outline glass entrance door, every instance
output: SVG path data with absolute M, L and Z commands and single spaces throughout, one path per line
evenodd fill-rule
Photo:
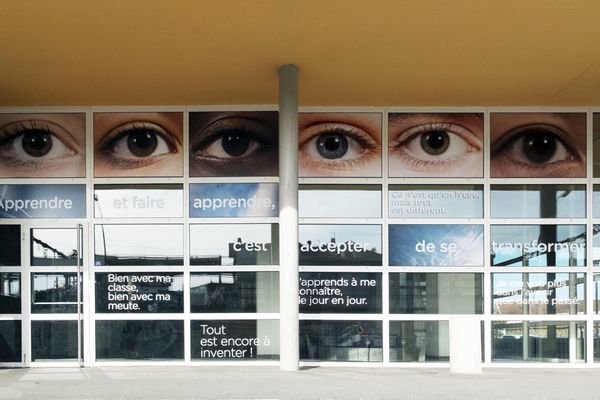
M 84 277 L 87 269 L 84 245 L 87 232 L 83 225 L 73 224 L 24 224 L 24 242 L 27 244 L 23 277 L 23 293 L 27 293 L 28 301 L 22 304 L 27 316 L 24 320 L 25 331 L 22 342 L 29 348 L 25 352 L 25 363 L 33 365 L 47 365 L 51 363 L 83 365 L 84 359 L 83 343 L 84 333 Z

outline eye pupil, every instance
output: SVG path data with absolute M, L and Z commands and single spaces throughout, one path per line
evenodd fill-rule
M 448 133 L 443 130 L 435 130 L 422 134 L 420 140 L 422 149 L 429 154 L 434 155 L 439 155 L 445 152 L 448 148 L 450 143 L 450 139 Z
M 154 152 L 158 145 L 158 141 L 155 133 L 144 129 L 140 129 L 132 132 L 128 134 L 127 143 L 129 149 L 135 156 L 140 157 L 145 157 L 150 155 Z
M 527 159 L 534 163 L 541 164 L 549 161 L 553 157 L 557 150 L 557 140 L 554 135 L 543 132 L 533 132 L 526 135 L 523 140 L 523 153 Z
M 319 137 L 317 141 L 317 150 L 321 156 L 327 159 L 335 159 L 343 157 L 347 153 L 348 149 L 348 142 L 347 138 L 343 135 L 335 133 L 329 134 L 324 134 Z
M 239 133 L 231 133 L 223 136 L 222 141 L 222 146 L 224 151 L 231 156 L 237 157 L 242 155 L 248 151 L 250 144 L 250 140 L 248 135 Z
M 23 135 L 22 144 L 24 151 L 28 154 L 33 157 L 41 157 L 49 153 L 53 145 L 51 136 L 48 132 L 40 130 L 30 130 Z

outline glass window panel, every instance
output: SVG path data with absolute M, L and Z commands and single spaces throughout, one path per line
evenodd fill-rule
M 34 313 L 77 313 L 77 278 L 76 273 L 31 273 L 32 285 L 32 296 L 31 311 Z M 80 296 L 83 298 L 83 291 Z
M 193 360 L 279 360 L 279 322 L 275 320 L 222 320 L 218 321 L 210 320 L 196 320 L 191 322 L 191 348 Z
M 20 273 L 0 273 L 0 314 L 17 314 L 21 313 L 21 282 Z
M 586 200 L 585 185 L 551 184 L 553 185 L 491 185 L 491 218 L 586 218 Z
M 600 314 L 600 274 L 595 273 L 594 276 L 594 313 L 596 314 Z
M 0 320 L 0 362 L 21 362 L 22 360 L 21 327 L 21 320 Z
M 183 225 L 168 224 L 142 225 L 95 225 L 95 266 L 146 265 L 183 265 Z
M 21 266 L 21 244 L 20 225 L 0 225 L 0 243 L 0 266 Z
M 320 321 L 300 320 L 300 359 L 307 361 L 345 361 L 378 362 L 383 361 L 382 336 L 382 321 Z
M 145 273 L 95 273 L 95 279 L 96 313 L 130 312 L 135 313 L 183 313 L 183 273 L 147 272 Z
M 593 344 L 594 348 L 593 353 L 594 351 L 594 362 L 600 362 L 600 322 L 594 322 L 593 327 L 594 342 Z
M 301 272 L 299 282 L 299 294 L 300 312 L 305 313 L 381 313 L 382 302 L 381 298 L 382 294 L 381 273 L 349 273 L 327 272 Z
M 94 214 L 96 218 L 164 217 L 183 217 L 183 184 L 135 184 L 133 185 L 94 185 Z
M 350 218 L 381 218 L 381 186 L 377 185 L 300 185 L 299 196 L 299 217 Z
M 493 289 L 493 314 L 499 314 L 585 314 L 585 274 L 581 273 L 496 273 L 492 275 Z
M 448 321 L 390 321 L 390 361 L 405 362 L 445 362 L 449 361 L 449 326 Z
M 600 113 L 593 113 L 593 177 L 600 177 L 600 140 L 597 139 L 600 138 Z
M 316 265 L 325 266 L 329 265 L 350 266 L 382 266 L 381 247 L 381 225 L 299 225 L 299 234 L 300 246 L 299 259 L 300 265 Z
M 483 218 L 483 185 L 390 185 L 388 197 L 389 205 L 389 218 Z
M 483 225 L 417 224 L 403 224 L 399 225 L 389 225 L 389 249 L 390 265 L 395 266 L 446 266 L 469 267 L 483 266 Z
M 586 234 L 585 225 L 492 225 L 490 229 L 491 235 L 491 265 L 496 266 L 584 266 L 586 262 Z
M 190 265 L 279 265 L 278 248 L 278 224 L 199 224 L 190 226 Z
M 36 228 L 31 230 L 31 266 L 77 266 L 77 228 Z M 83 258 L 80 258 L 81 265 L 83 265 Z
M 279 272 L 193 272 L 190 277 L 191 281 L 190 297 L 191 305 L 191 312 L 206 313 L 246 313 L 279 312 Z
M 570 356 L 570 343 L 574 344 L 573 348 L 575 352 L 572 357 L 578 361 L 585 361 L 585 322 L 567 321 L 492 321 L 492 361 L 499 362 L 569 362 Z
M 98 320 L 96 324 L 96 359 L 101 360 L 183 360 L 184 354 L 184 323 L 180 320 Z
M 77 360 L 77 320 L 70 320 L 68 321 L 32 321 L 31 325 L 32 361 Z
M 483 274 L 469 273 L 389 273 L 390 312 L 404 314 L 481 314 L 483 307 Z

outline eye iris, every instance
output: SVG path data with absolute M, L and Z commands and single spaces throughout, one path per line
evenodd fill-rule
M 145 157 L 151 155 L 155 150 L 157 148 L 158 142 L 156 135 L 156 133 L 146 130 L 142 129 L 129 133 L 127 140 L 127 144 L 130 151 L 136 156 L 141 157 Z
M 337 134 L 334 133 L 330 134 L 324 134 L 319 137 L 317 141 L 317 150 L 321 156 L 327 159 L 335 159 L 343 157 L 347 153 L 348 149 L 348 141 L 345 135 Z
M 420 140 L 422 149 L 429 154 L 434 155 L 439 155 L 445 152 L 448 148 L 450 143 L 450 139 L 448 133 L 442 130 L 436 130 L 422 134 Z
M 532 132 L 526 135 L 523 140 L 523 153 L 527 159 L 534 163 L 541 164 L 549 161 L 555 154 L 557 150 L 557 140 L 554 135 L 543 132 Z
M 47 132 L 39 130 L 32 130 L 25 133 L 22 140 L 22 144 L 24 151 L 28 154 L 33 157 L 41 157 L 49 153 L 53 146 L 51 135 Z
M 222 146 L 224 151 L 231 156 L 237 157 L 243 155 L 249 148 L 250 144 L 250 140 L 248 135 L 239 133 L 231 133 L 223 136 L 222 141 Z

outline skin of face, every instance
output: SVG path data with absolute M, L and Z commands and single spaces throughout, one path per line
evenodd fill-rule
M 62 114 L 44 113 L 34 114 L 0 114 L 0 143 L 4 143 L 0 147 L 0 177 L 85 177 L 85 154 L 86 118 L 84 113 L 66 113 Z M 42 157 L 32 157 L 29 161 L 11 151 L 15 146 L 23 152 L 23 148 L 19 139 L 13 142 L 10 138 L 16 138 L 19 134 L 15 133 L 16 127 L 31 128 L 33 126 L 50 130 L 52 135 L 53 151 Z M 58 151 L 60 147 L 64 151 Z
M 274 111 L 232 111 L 230 112 L 199 112 L 191 113 L 189 118 L 190 144 L 190 151 L 189 166 L 190 176 L 197 177 L 225 177 L 248 176 L 276 176 L 278 172 L 278 113 Z M 232 155 L 227 153 L 223 147 L 223 136 L 229 133 L 239 133 L 248 140 L 248 149 L 241 154 Z
M 490 117 L 490 128 L 491 146 L 490 167 L 491 177 L 585 177 L 586 131 L 586 113 L 493 113 Z M 552 132 L 558 140 L 559 152 L 555 159 L 544 163 L 536 163 L 529 160 L 524 154 L 518 142 L 533 126 L 537 131 Z
M 299 118 L 299 149 L 298 160 L 300 177 L 381 177 L 381 139 L 382 118 L 380 113 L 300 113 Z M 320 139 L 327 135 L 343 136 L 348 141 L 348 149 L 343 156 L 336 158 L 327 158 L 320 154 L 317 148 Z
M 394 177 L 479 177 L 483 176 L 483 139 L 484 133 L 483 114 L 477 113 L 395 113 L 389 115 L 389 176 Z M 429 154 L 423 149 L 420 141 L 422 136 L 431 131 L 447 131 L 450 145 L 446 151 L 438 155 Z
M 147 113 L 94 113 L 94 151 L 95 155 L 94 168 L 96 177 L 102 177 L 183 176 L 183 114 L 179 112 L 151 112 Z M 128 123 L 138 127 L 142 124 L 159 128 L 165 137 L 156 135 L 169 145 L 169 151 L 161 154 L 138 157 L 121 151 L 122 155 L 115 152 L 116 142 L 103 144 L 103 140 L 114 136 L 116 141 L 115 133 L 130 126 Z M 120 139 L 125 141 L 121 147 L 126 149 L 127 133 Z

